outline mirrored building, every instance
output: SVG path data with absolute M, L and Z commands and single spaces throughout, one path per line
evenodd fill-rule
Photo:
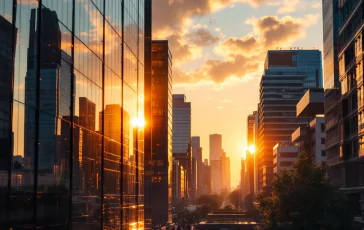
M 144 229 L 144 133 L 143 128 L 144 108 L 144 1 L 120 0 L 64 0 L 60 1 L 48 0 L 0 0 L 0 140 L 7 148 L 0 153 L 0 224 L 7 229 L 39 228 L 46 229 Z

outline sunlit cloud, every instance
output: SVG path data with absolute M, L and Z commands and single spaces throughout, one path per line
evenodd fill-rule
M 266 16 L 259 18 L 253 18 L 246 20 L 246 24 L 250 25 L 254 28 L 252 32 L 246 36 L 241 38 L 229 38 L 224 41 L 220 42 L 214 50 L 216 54 L 220 55 L 224 59 L 209 59 L 205 61 L 200 69 L 193 71 L 187 71 L 185 72 L 180 69 L 175 69 L 174 74 L 174 84 L 191 84 L 199 82 L 206 82 L 210 81 L 215 83 L 220 84 L 233 80 L 242 80 L 253 79 L 259 75 L 255 73 L 260 70 L 265 58 L 267 50 L 274 49 L 278 46 L 286 46 L 301 38 L 306 37 L 305 29 L 318 22 L 318 15 L 307 15 L 303 18 L 284 17 L 280 18 L 273 16 Z

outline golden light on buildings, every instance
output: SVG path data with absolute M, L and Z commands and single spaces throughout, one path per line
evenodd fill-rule
M 133 127 L 144 128 L 145 124 L 145 122 L 143 118 L 135 117 L 137 118 L 133 118 L 131 121 L 131 123 Z
M 256 150 L 254 145 L 250 145 L 247 150 L 249 150 L 247 151 L 251 154 L 254 154 Z

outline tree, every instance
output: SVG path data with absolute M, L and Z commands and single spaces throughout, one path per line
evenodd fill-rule
M 235 189 L 237 190 L 232 191 L 229 195 L 228 197 L 231 204 L 235 204 L 233 205 L 235 206 L 243 207 L 244 205 L 244 201 L 242 196 L 241 195 L 241 191 L 239 189 Z M 235 207 L 237 208 L 239 207 Z
M 211 211 L 214 211 L 220 207 L 222 203 L 222 198 L 217 195 L 202 195 L 197 198 L 195 203 L 198 205 L 209 205 L 211 209 Z
M 326 175 L 326 167 L 324 164 L 317 166 L 313 161 L 313 159 L 303 152 L 292 166 L 292 171 L 284 170 L 276 174 L 273 180 L 271 193 L 262 193 L 257 196 L 257 200 L 259 204 L 259 210 L 261 215 L 263 228 L 275 230 L 278 229 L 293 229 L 297 230 L 304 229 L 319 230 L 323 229 L 328 230 L 332 230 L 351 229 L 353 217 L 351 214 L 348 204 L 343 193 L 342 193 L 330 183 L 330 179 Z

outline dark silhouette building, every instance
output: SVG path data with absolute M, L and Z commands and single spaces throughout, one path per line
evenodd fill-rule
M 153 190 L 152 201 L 152 220 L 153 226 L 156 225 L 165 224 L 172 221 L 172 137 L 172 56 L 169 48 L 168 41 L 152 41 L 152 91 L 153 93 L 151 97 L 152 109 L 152 155 L 153 167 L 152 186 Z

